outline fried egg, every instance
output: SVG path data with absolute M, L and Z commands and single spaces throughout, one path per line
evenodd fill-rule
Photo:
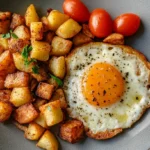
M 93 42 L 86 45 L 79 47 L 72 51 L 70 55 L 67 58 L 66 64 L 67 66 L 67 74 L 64 80 L 64 89 L 66 97 L 68 104 L 68 112 L 71 118 L 75 118 L 83 122 L 87 133 L 87 135 L 96 139 L 105 139 L 110 138 L 122 131 L 122 129 L 128 128 L 140 118 L 145 110 L 150 106 L 150 75 L 149 64 L 146 60 L 144 56 L 135 50 L 130 47 L 113 45 L 96 42 Z

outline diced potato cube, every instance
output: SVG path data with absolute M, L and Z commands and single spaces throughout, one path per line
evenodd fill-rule
M 30 103 L 23 105 L 16 109 L 14 113 L 14 119 L 20 123 L 20 124 L 24 124 L 29 123 L 36 119 L 38 116 L 38 112 L 37 111 L 31 103 Z
M 73 37 L 73 43 L 75 46 L 79 46 L 83 44 L 91 42 L 93 40 L 91 38 L 82 33 L 79 33 Z
M 33 78 L 33 79 L 30 80 L 30 90 L 33 91 L 34 91 L 37 85 L 38 85 L 38 81 L 37 80 Z
M 49 24 L 47 17 L 43 16 L 41 19 L 41 21 L 43 24 L 43 32 L 46 32 L 50 29 Z
M 40 115 L 33 121 L 35 122 L 44 128 L 48 128 L 47 124 L 46 123 L 45 117 L 44 117 L 43 113 L 38 114 Z
M 64 56 L 58 57 L 53 56 L 50 60 L 49 63 L 49 69 L 52 73 L 53 74 L 59 78 L 63 79 L 66 72 L 65 60 Z
M 84 136 L 84 127 L 82 122 L 77 120 L 71 120 L 61 125 L 60 130 L 60 136 L 62 139 L 67 141 L 71 143 L 75 143 L 81 140 Z
M 25 138 L 29 139 L 30 140 L 38 140 L 44 132 L 46 130 L 44 128 L 37 124 L 33 122 L 31 123 L 30 123 L 26 131 L 25 132 Z
M 9 102 L 8 101 L 10 100 L 11 90 L 0 90 L 0 100 L 3 101 Z
M 52 41 L 52 50 L 50 54 L 52 55 L 59 56 L 65 55 L 68 54 L 71 49 L 72 45 L 72 41 L 63 39 L 63 38 L 56 36 L 55 36 Z
M 36 91 L 36 95 L 44 99 L 49 100 L 50 100 L 51 97 L 54 89 L 54 86 L 47 83 L 41 82 L 40 82 L 38 86 Z
M 83 24 L 82 27 L 82 33 L 89 37 L 93 39 L 94 37 L 94 36 L 91 32 L 89 28 L 88 24 Z
M 37 41 L 33 41 L 32 44 L 32 48 L 34 49 L 32 49 L 30 57 L 41 61 L 47 61 L 49 58 L 50 51 L 50 47 L 49 43 L 45 42 Z
M 18 70 L 30 73 L 32 72 L 32 68 L 33 68 L 35 63 L 33 62 L 28 65 L 29 66 L 25 65 L 25 64 L 24 60 L 20 53 L 13 53 L 13 58 L 15 65 Z
M 10 51 L 6 50 L 8 51 L 4 51 L 0 56 L 0 72 L 3 72 L 1 71 L 5 72 L 5 75 L 9 74 L 7 73 L 11 73 L 15 72 L 16 68 L 13 61 L 12 54 L 11 55 Z
M 8 51 L 4 51 L 0 56 L 0 71 L 5 70 L 6 70 L 9 65 L 12 61 L 12 56 L 10 52 Z
M 25 46 L 30 44 L 29 40 L 23 39 L 21 39 L 17 38 L 19 39 L 11 38 L 8 40 L 9 50 L 11 53 L 19 52 L 23 52 L 22 51 Z
M 45 37 L 45 41 L 51 44 L 52 41 L 55 35 L 55 33 L 51 31 L 50 31 L 48 32 L 47 32 Z
M 0 122 L 3 122 L 9 119 L 13 109 L 11 104 L 9 102 L 1 101 L 0 102 Z
M 60 100 L 60 106 L 62 109 L 66 109 L 67 107 L 67 102 L 66 102 L 64 93 L 62 89 L 57 89 L 52 96 L 50 100 L 52 101 L 59 100 Z
M 17 73 L 9 74 L 8 74 L 5 80 L 5 87 L 7 88 L 22 87 L 27 87 L 29 82 L 30 77 L 28 73 L 22 72 L 15 72 Z
M 34 78 L 39 82 L 47 80 L 47 74 L 45 70 L 43 69 L 45 68 L 40 67 L 39 69 L 39 73 L 38 74 L 32 73 L 31 74 L 32 77 Z
M 22 87 L 18 88 L 13 88 L 10 99 L 10 102 L 16 107 L 18 107 L 25 104 L 30 102 L 32 100 L 32 96 L 30 91 L 28 87 Z
M 21 26 L 16 27 L 14 31 L 12 32 L 17 35 L 19 39 L 27 40 L 31 40 L 29 39 L 31 38 L 29 29 L 25 26 L 23 25 L 19 25 Z
M 37 144 L 37 146 L 46 150 L 58 150 L 58 144 L 57 140 L 53 134 L 48 130 L 47 129 L 40 139 Z
M 123 45 L 124 43 L 124 36 L 121 34 L 117 33 L 113 33 L 111 34 L 103 40 L 104 43 L 108 43 L 116 45 L 117 44 Z
M 9 30 L 10 25 L 11 13 L 9 12 L 0 12 L 0 34 L 4 34 L 8 32 Z
M 32 38 L 36 40 L 42 40 L 43 38 L 43 26 L 42 22 L 32 22 L 30 26 L 31 35 L 31 39 Z
M 4 50 L 7 50 L 8 48 L 8 39 L 4 38 L 3 39 L 1 34 L 0 37 L 0 44 Z
M 65 22 L 57 29 L 56 34 L 61 37 L 66 39 L 67 38 L 71 38 L 77 34 L 78 33 L 79 33 L 82 28 L 77 22 L 72 19 L 70 19 Z
M 27 9 L 25 15 L 25 21 L 27 26 L 30 27 L 31 22 L 38 22 L 39 21 L 39 17 L 37 13 L 34 5 L 32 3 Z
M 3 53 L 4 49 L 0 44 L 0 55 Z
M 12 19 L 10 27 L 11 29 L 15 29 L 17 26 L 24 25 L 25 21 L 25 18 L 19 14 L 14 13 L 12 16 Z
M 4 88 L 5 77 L 1 76 L 0 77 L 0 90 L 4 89 L 5 87 Z
M 23 131 L 26 131 L 27 129 L 27 127 L 26 126 L 19 123 L 17 121 L 13 120 L 13 124 L 19 129 Z
M 63 122 L 63 113 L 60 107 L 60 102 L 59 100 L 55 100 L 57 101 L 50 102 L 40 107 L 40 111 L 44 114 L 45 119 L 48 126 L 52 126 L 61 122 L 62 120 Z
M 41 99 L 36 99 L 34 103 L 33 104 L 36 109 L 39 110 L 39 107 L 47 103 L 47 100 Z
M 63 24 L 63 23 L 69 19 L 69 16 L 60 12 L 57 10 L 52 10 L 48 16 L 49 26 L 50 26 L 50 30 L 55 31 L 57 30 L 59 26 Z

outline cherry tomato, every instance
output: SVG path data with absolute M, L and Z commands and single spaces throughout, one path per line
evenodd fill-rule
M 140 25 L 140 17 L 135 14 L 131 13 L 125 13 L 127 14 L 123 14 L 117 17 L 114 21 L 114 31 L 118 33 L 123 34 L 125 36 L 130 36 L 137 32 L 138 29 Z
M 112 33 L 113 27 L 113 22 L 109 14 L 106 10 L 98 8 L 99 9 L 95 9 L 91 14 L 89 22 L 89 27 L 90 29 L 93 34 L 94 35 L 99 38 L 102 38 L 107 36 Z
M 79 0 L 65 0 L 63 4 L 63 9 L 64 13 L 68 15 L 72 18 L 78 22 L 83 22 L 81 23 L 86 22 L 89 20 L 90 14 L 90 13 L 87 7 Z

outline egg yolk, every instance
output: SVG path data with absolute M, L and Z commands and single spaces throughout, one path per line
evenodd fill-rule
M 94 106 L 105 107 L 109 106 L 115 103 L 119 100 L 122 95 L 124 91 L 124 80 L 120 72 L 113 66 L 109 64 L 105 63 L 96 63 L 89 69 L 88 73 L 86 73 L 82 81 L 82 90 L 83 94 L 88 102 Z

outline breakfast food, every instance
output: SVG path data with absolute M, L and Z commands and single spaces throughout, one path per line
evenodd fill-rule
M 56 138 L 50 130 L 52 126 L 59 124 L 60 129 L 59 135 L 62 139 L 72 143 L 76 143 L 85 137 L 84 131 L 90 137 L 97 139 L 108 139 L 118 134 L 125 128 L 129 127 L 140 118 L 145 109 L 149 106 L 149 64 L 143 55 L 129 47 L 123 46 L 124 42 L 124 34 L 112 33 L 113 27 L 113 22 L 108 12 L 103 9 L 95 9 L 91 15 L 87 7 L 81 1 L 71 0 L 65 0 L 63 4 L 64 13 L 57 10 L 47 9 L 47 15 L 40 18 L 33 4 L 29 5 L 24 16 L 15 13 L 7 12 L 0 12 L 0 123 L 12 118 L 13 123 L 24 132 L 25 139 L 38 141 L 36 146 L 48 150 L 57 150 L 59 145 Z M 93 41 L 100 41 L 103 36 L 103 43 Z
M 135 50 L 130 47 L 118 45 L 113 45 L 102 43 L 94 42 L 82 46 L 75 49 L 68 55 L 66 63 L 67 67 L 67 74 L 64 81 L 64 89 L 66 97 L 68 104 L 68 111 L 70 116 L 83 122 L 86 132 L 87 136 L 97 139 L 105 139 L 110 138 L 123 131 L 123 129 L 128 128 L 139 119 L 145 110 L 149 107 L 150 103 L 149 97 L 150 95 L 148 86 L 149 88 L 150 80 L 149 82 L 150 73 L 150 68 L 149 63 L 142 54 Z

